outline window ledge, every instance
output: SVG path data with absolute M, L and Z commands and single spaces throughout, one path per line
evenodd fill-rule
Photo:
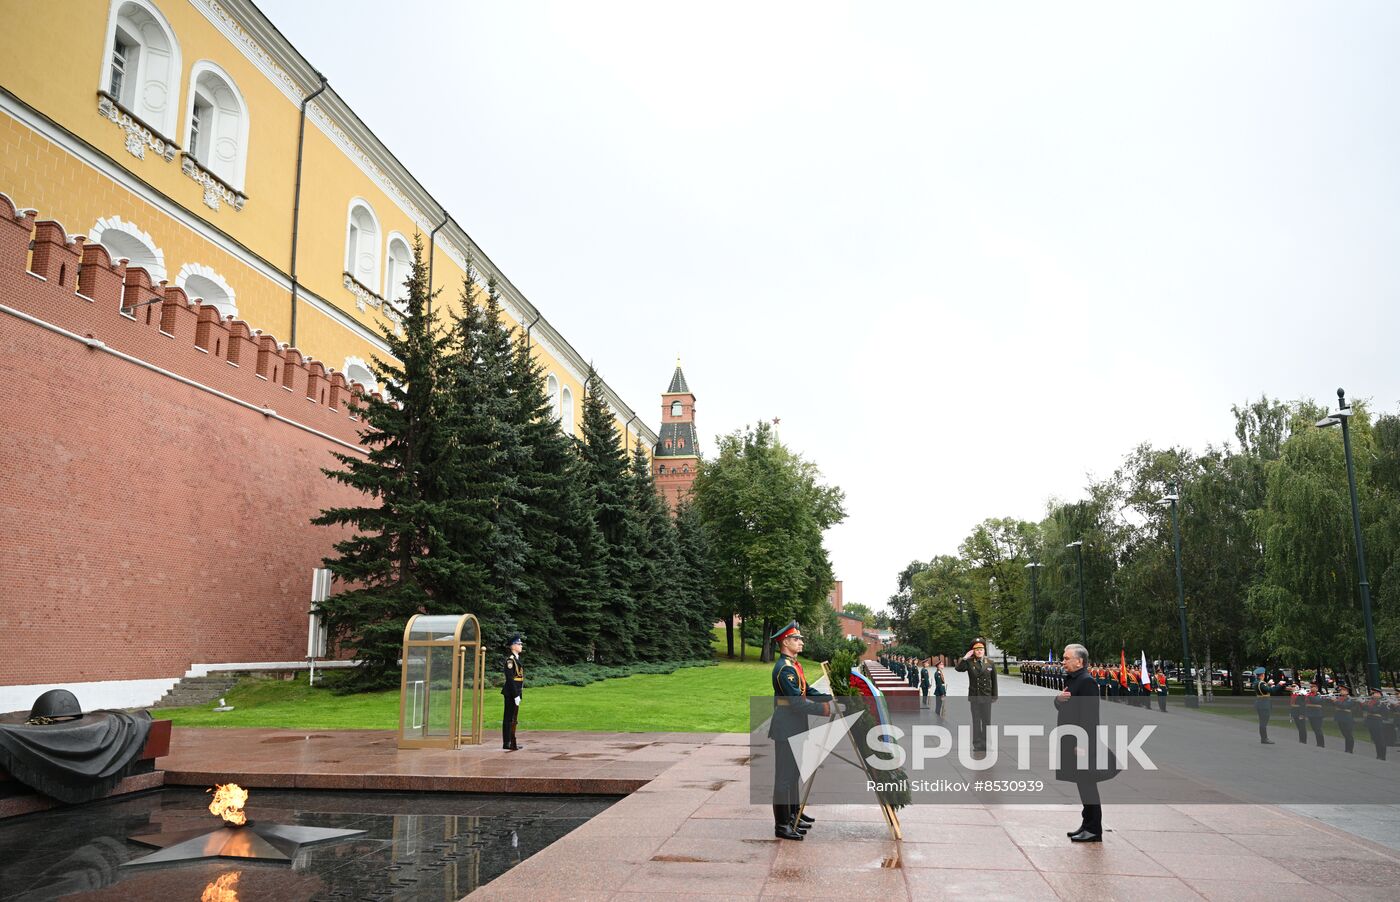
M 181 171 L 204 188 L 203 202 L 212 210 L 219 210 L 224 203 L 237 211 L 241 211 L 247 200 L 246 195 L 233 187 L 206 168 L 190 152 L 182 152 Z
M 371 307 L 377 310 L 384 307 L 384 301 L 382 297 L 359 281 L 350 272 L 343 272 L 343 284 L 355 297 L 357 308 L 362 312 Z
M 125 149 L 139 159 L 145 159 L 147 148 L 169 163 L 180 149 L 177 143 L 166 137 L 123 105 L 112 95 L 106 91 L 98 91 L 98 112 L 122 129 L 126 135 Z

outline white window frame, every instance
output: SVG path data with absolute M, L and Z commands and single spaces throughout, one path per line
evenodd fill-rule
M 565 386 L 561 388 L 560 396 L 561 412 L 560 422 L 562 430 L 568 435 L 575 435 L 573 393 L 569 387 Z
M 413 260 L 412 247 L 404 235 L 397 231 L 390 231 L 385 245 L 384 264 L 384 289 L 382 295 L 386 302 L 392 303 L 401 313 L 406 312 L 408 292 L 402 283 L 406 281 L 412 271 Z M 395 273 L 393 249 L 396 243 L 402 246 L 404 253 L 403 264 L 405 268 L 401 274 Z
M 345 244 L 346 271 L 364 286 L 373 291 L 380 278 L 379 239 L 381 232 L 378 218 L 369 202 L 360 196 L 351 199 L 347 209 L 347 218 Z M 373 227 L 373 235 L 366 235 L 363 229 L 355 223 L 355 213 L 358 207 L 363 209 Z M 362 272 L 359 266 L 361 255 L 368 253 L 373 257 L 369 272 Z M 355 238 L 355 244 L 352 249 L 351 238 Z
M 546 377 L 546 392 L 548 396 L 552 415 L 556 422 L 561 421 L 560 390 L 560 382 L 556 376 L 551 373 Z
M 373 372 L 369 364 L 364 360 L 356 356 L 348 356 L 341 371 L 345 377 L 348 383 L 359 382 L 363 385 L 367 393 L 373 393 L 379 391 L 379 387 L 373 376 Z M 366 374 L 366 379 L 357 379 L 352 376 L 351 371 L 352 367 L 360 369 Z
M 237 319 L 239 314 L 236 302 L 236 293 L 227 280 L 211 267 L 198 263 L 185 263 L 176 277 L 175 284 L 186 292 L 192 301 L 197 297 L 220 310 L 221 317 L 232 316 Z M 222 293 L 223 297 L 209 297 L 187 287 L 192 277 L 206 280 L 211 283 Z
M 153 282 L 157 283 L 167 279 L 164 254 L 150 234 L 141 229 L 133 223 L 123 220 L 118 216 L 98 218 L 95 225 L 88 232 L 88 242 L 102 244 L 108 251 L 114 264 L 125 255 L 114 251 L 101 240 L 109 232 L 120 233 L 143 247 L 149 256 L 147 261 L 128 257 L 131 266 L 140 266 L 146 269 Z
M 126 97 L 117 97 L 118 102 L 171 140 L 177 132 L 182 68 L 180 46 L 173 29 L 158 8 L 146 0 L 113 0 L 110 6 L 99 77 L 100 90 L 118 96 L 112 89 L 112 66 L 116 35 L 123 10 L 132 6 L 160 29 L 168 46 L 169 61 L 163 76 L 153 70 L 160 55 L 149 46 L 140 28 L 122 27 L 135 46 L 135 59 L 127 61 L 124 82 L 131 87 Z M 164 108 L 151 108 L 146 105 L 146 96 L 153 85 L 164 92 Z M 140 24 L 137 20 L 127 17 L 133 25 Z
M 209 60 L 199 60 L 191 67 L 183 137 L 186 150 L 204 168 L 238 191 L 243 191 L 245 182 L 250 124 L 249 107 L 233 79 L 222 67 Z M 215 99 L 199 90 L 201 78 L 221 81 L 238 106 L 236 130 L 236 148 L 231 160 L 226 163 L 214 159 L 213 144 L 220 137 L 217 125 L 229 112 L 217 107 Z M 207 121 L 201 123 L 201 133 L 205 146 L 203 153 L 195 148 L 192 135 L 194 111 L 201 100 L 211 113 Z

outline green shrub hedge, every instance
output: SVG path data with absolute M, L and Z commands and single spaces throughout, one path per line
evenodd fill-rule
M 584 686 L 602 680 L 641 674 L 669 674 L 683 668 L 717 666 L 717 661 L 713 659 L 664 662 L 641 662 L 634 664 L 618 666 L 605 666 L 593 664 L 530 666 L 528 660 L 523 662 L 527 689 L 555 685 Z M 504 681 L 503 673 L 487 670 L 487 684 L 492 687 L 500 687 Z

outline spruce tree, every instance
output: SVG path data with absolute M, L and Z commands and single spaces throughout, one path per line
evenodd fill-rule
M 461 609 L 476 615 L 481 624 L 486 648 L 500 648 L 509 634 L 523 626 L 517 621 L 519 578 L 526 552 L 518 531 L 519 507 L 512 480 L 512 457 L 518 455 L 518 435 L 509 427 L 510 399 L 505 380 L 505 363 L 501 360 L 499 315 L 488 290 L 484 309 L 478 299 L 482 293 L 469 264 L 461 295 L 461 310 L 452 323 L 449 375 L 445 382 L 442 423 L 449 452 L 444 476 L 454 518 L 448 537 L 458 555 L 471 564 L 470 578 L 457 583 L 454 599 Z
M 547 644 L 559 661 L 573 663 L 591 660 L 598 638 L 600 613 L 607 594 L 606 549 L 595 522 L 592 500 L 584 479 L 582 461 L 574 449 L 574 438 L 563 433 L 545 389 L 544 371 L 526 342 L 517 337 L 513 349 L 509 380 L 514 406 L 514 417 L 522 435 L 522 443 L 527 450 L 519 476 L 527 501 L 522 528 L 531 553 L 526 571 L 530 616 L 527 628 L 537 644 Z
M 684 600 L 679 583 L 679 548 L 667 508 L 657 493 L 648 458 L 640 444 L 633 449 L 629 477 L 633 534 L 639 565 L 634 577 L 633 595 L 638 605 L 638 632 L 639 654 L 646 659 L 676 658 L 685 656 L 675 641 L 684 624 Z
M 581 455 L 586 483 L 593 495 L 594 516 L 606 550 L 604 563 L 608 578 L 606 595 L 603 599 L 600 630 L 613 640 L 598 647 L 597 658 L 600 663 L 617 664 L 630 662 L 636 659 L 635 637 L 638 627 L 637 605 L 632 592 L 641 565 L 636 548 L 634 518 L 630 516 L 631 507 L 627 463 L 611 413 L 596 389 L 600 379 L 590 365 L 583 405 Z
M 678 572 L 675 580 L 684 599 L 685 611 L 684 634 L 691 658 L 708 658 L 712 652 L 714 613 L 716 607 L 710 586 L 711 570 L 708 545 L 699 511 L 689 499 L 679 501 L 675 514 L 675 526 L 679 551 Z
M 364 397 L 353 403 L 364 425 L 359 436 L 367 454 L 333 453 L 342 468 L 323 470 L 328 477 L 364 493 L 362 504 L 323 510 L 311 523 L 350 529 L 351 535 L 334 543 L 336 555 L 323 561 L 340 583 L 354 587 L 332 595 L 320 608 L 335 647 L 353 651 L 359 663 L 346 688 L 367 689 L 396 684 L 404 626 L 408 617 L 419 612 L 439 612 L 439 601 L 468 569 L 439 525 L 451 518 L 439 470 L 445 450 L 442 433 L 437 427 L 440 399 L 439 386 L 444 376 L 445 339 L 429 320 L 427 282 L 420 239 L 415 244 L 402 336 L 385 328 L 383 337 L 393 358 L 372 360 L 372 369 L 388 397 Z

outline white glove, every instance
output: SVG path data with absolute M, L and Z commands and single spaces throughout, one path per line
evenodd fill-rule
M 518 696 L 515 699 L 515 703 L 518 707 L 520 705 L 522 698 Z

